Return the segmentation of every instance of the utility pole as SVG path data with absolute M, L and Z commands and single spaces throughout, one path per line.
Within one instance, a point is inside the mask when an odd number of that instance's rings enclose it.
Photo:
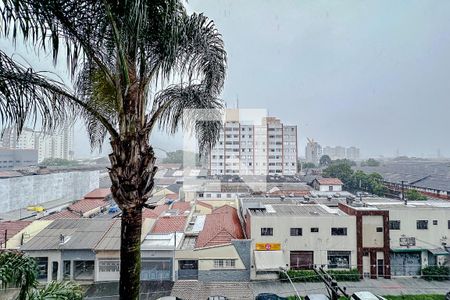
M 299 294 L 298 291 L 292 281 L 286 269 L 282 267 L 280 267 L 280 269 L 286 276 L 289 280 L 295 292 L 298 299 L 302 299 Z
M 7 229 L 5 229 L 4 236 L 4 247 L 6 250 L 7 246 Z

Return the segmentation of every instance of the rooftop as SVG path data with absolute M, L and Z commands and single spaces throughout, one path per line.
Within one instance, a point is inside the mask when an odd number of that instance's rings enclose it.
M 255 216 L 265 216 L 269 217 L 286 216 L 316 217 L 323 216 L 347 216 L 346 214 L 338 209 L 332 209 L 324 205 L 320 204 L 284 204 L 280 205 L 272 204 L 268 204 L 263 207 L 259 208 L 249 208 L 248 211 L 250 215 Z
M 336 178 L 316 178 L 317 182 L 321 185 L 343 185 L 342 181 L 340 179 Z
M 0 245 L 4 243 L 5 241 L 5 233 L 6 235 L 7 240 L 8 240 L 33 222 L 29 221 L 2 221 L 4 222 L 0 222 Z
M 59 219 L 54 221 L 29 241 L 23 245 L 20 249 L 25 251 L 40 250 L 85 250 L 94 249 L 97 244 L 113 224 L 114 220 L 104 219 Z M 62 236 L 64 238 L 64 242 L 60 241 Z
M 183 240 L 183 233 L 177 232 L 178 233 L 152 234 L 148 234 L 144 239 L 141 245 L 141 250 L 172 250 L 179 247 Z
M 163 216 L 158 219 L 155 223 L 151 231 L 151 233 L 164 233 L 179 232 L 183 232 L 185 228 L 187 217 L 188 216 Z
M 214 210 L 211 214 L 207 215 L 202 231 L 200 231 L 196 242 L 196 247 L 206 247 L 230 243 L 234 239 L 243 239 L 244 235 L 236 209 L 227 205 L 225 205 Z
M 95 189 L 84 196 L 85 199 L 95 199 L 99 198 L 100 199 L 104 199 L 109 196 L 111 195 L 111 190 L 108 188 L 99 188 Z

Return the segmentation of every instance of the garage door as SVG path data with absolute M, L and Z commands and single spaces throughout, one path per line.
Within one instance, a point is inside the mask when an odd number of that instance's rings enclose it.
M 392 276 L 414 276 L 420 274 L 421 266 L 421 252 L 391 252 L 391 272 Z
M 141 280 L 148 281 L 172 280 L 172 260 L 167 260 L 162 259 L 160 260 L 142 260 L 141 267 Z
M 291 269 L 312 269 L 314 263 L 313 260 L 313 251 L 291 251 L 290 254 L 290 265 Z

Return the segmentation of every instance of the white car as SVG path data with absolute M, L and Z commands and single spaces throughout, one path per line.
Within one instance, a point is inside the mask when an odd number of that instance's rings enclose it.
M 366 291 L 363 291 L 359 292 L 355 292 L 350 298 L 350 300 L 387 300 L 387 299 L 381 296 L 375 295 L 373 293 Z

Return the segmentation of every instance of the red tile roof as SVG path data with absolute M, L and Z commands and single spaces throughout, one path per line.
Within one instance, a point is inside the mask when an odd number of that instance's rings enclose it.
M 84 196 L 85 199 L 96 199 L 101 198 L 99 199 L 104 199 L 110 195 L 111 193 L 110 189 L 108 188 L 99 188 L 95 189 Z
M 188 216 L 163 216 L 158 219 L 155 223 L 151 231 L 153 233 L 164 233 L 179 232 L 183 232 L 185 228 L 187 217 Z
M 105 207 L 109 204 L 108 203 L 101 199 L 83 199 L 76 202 L 68 207 L 68 210 L 72 210 L 72 211 L 85 213 L 92 210 L 98 208 Z
M 40 219 L 43 220 L 47 220 L 66 219 L 76 219 L 81 218 L 81 215 L 78 213 L 72 211 L 64 210 L 63 211 L 56 213 L 50 214 Z
M 188 202 L 180 201 L 178 201 L 173 203 L 171 209 L 178 209 L 180 214 L 191 210 L 191 204 Z
M 149 218 L 154 219 L 158 218 L 161 214 L 169 209 L 169 206 L 166 204 L 157 206 L 153 209 L 143 208 L 143 218 Z
M 205 247 L 226 244 L 230 243 L 234 239 L 243 239 L 244 236 L 239 218 L 236 209 L 228 205 L 225 205 L 216 209 L 209 215 L 207 215 L 203 229 L 199 234 L 196 243 L 196 247 Z
M 319 179 L 315 179 L 320 183 L 318 184 L 325 185 L 343 185 L 342 181 L 340 179 L 336 178 L 321 178 Z
M 213 209 L 213 206 L 212 205 L 202 201 L 197 201 L 196 204 L 210 209 Z
M 7 239 L 8 240 L 27 226 L 33 222 L 30 221 L 3 221 L 5 222 L 0 222 L 0 244 L 3 244 L 5 240 L 5 230 L 7 235 L 6 237 Z

